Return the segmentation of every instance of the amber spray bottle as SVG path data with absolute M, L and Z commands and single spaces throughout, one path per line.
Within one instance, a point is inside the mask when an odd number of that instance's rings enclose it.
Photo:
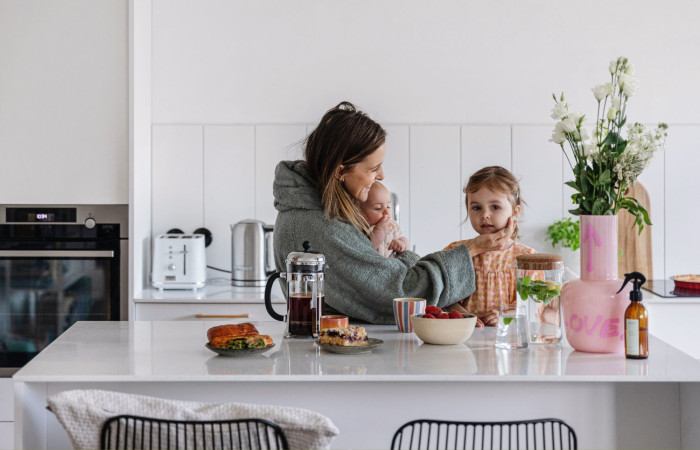
M 626 357 L 630 359 L 648 359 L 648 314 L 646 309 L 642 303 L 643 295 L 642 297 L 641 287 L 646 281 L 645 276 L 638 272 L 633 272 L 625 275 L 625 280 L 618 294 L 630 280 L 633 284 L 633 288 L 630 294 L 631 304 L 626 308 L 624 317 L 625 325 L 625 349 Z

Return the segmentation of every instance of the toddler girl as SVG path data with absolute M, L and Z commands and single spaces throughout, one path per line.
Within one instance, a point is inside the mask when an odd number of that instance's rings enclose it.
M 409 245 L 408 239 L 402 235 L 401 229 L 398 224 L 390 218 L 391 198 L 390 192 L 380 182 L 375 181 L 372 185 L 369 191 L 367 200 L 361 204 L 361 209 L 370 227 L 370 238 L 373 245 L 378 252 L 383 256 L 387 257 L 391 256 L 394 252 L 401 253 L 408 249 Z
M 454 305 L 452 309 L 461 310 L 460 306 L 477 316 L 482 323 L 494 327 L 497 323 L 500 303 L 515 305 L 516 301 L 516 271 L 515 264 L 517 255 L 535 253 L 534 250 L 513 240 L 519 238 L 516 220 L 521 211 L 522 200 L 518 180 L 507 170 L 498 166 L 490 166 L 479 170 L 471 176 L 465 188 L 467 211 L 471 225 L 478 234 L 492 233 L 513 226 L 513 232 L 505 250 L 482 253 L 473 258 L 476 282 L 476 291 L 469 297 Z M 450 243 L 445 251 L 464 244 L 465 240 Z

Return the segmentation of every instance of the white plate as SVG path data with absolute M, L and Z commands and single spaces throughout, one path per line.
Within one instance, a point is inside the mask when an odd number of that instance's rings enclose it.
M 379 347 L 383 344 L 383 340 L 372 338 L 368 338 L 368 345 L 364 346 L 342 346 L 338 345 L 322 344 L 317 341 L 313 341 L 321 348 L 329 352 L 343 354 L 354 354 L 371 352 L 374 349 Z

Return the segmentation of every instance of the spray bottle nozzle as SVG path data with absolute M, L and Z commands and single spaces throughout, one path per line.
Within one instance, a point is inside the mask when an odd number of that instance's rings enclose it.
M 621 292 L 629 281 L 632 281 L 633 285 L 633 289 L 630 293 L 630 301 L 641 301 L 643 298 L 641 290 L 641 286 L 646 282 L 646 277 L 642 273 L 638 272 L 630 272 L 632 273 L 625 274 L 625 278 L 623 284 L 620 289 L 617 293 Z

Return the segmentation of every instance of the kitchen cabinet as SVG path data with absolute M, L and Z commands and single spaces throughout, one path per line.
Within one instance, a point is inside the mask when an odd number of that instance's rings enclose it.
M 394 325 L 366 325 L 368 335 L 383 341 L 382 346 L 364 354 L 342 355 L 322 351 L 309 339 L 283 339 L 284 323 L 269 320 L 255 324 L 259 331 L 272 337 L 276 346 L 254 358 L 230 358 L 219 356 L 204 347 L 207 329 L 215 324 L 192 321 L 162 322 L 79 322 L 57 339 L 56 345 L 48 348 L 15 375 L 16 390 L 22 401 L 18 410 L 17 435 L 23 448 L 68 448 L 67 436 L 52 413 L 46 411 L 46 397 L 68 389 L 104 389 L 187 401 L 230 402 L 296 406 L 313 410 L 329 417 L 341 432 L 332 444 L 332 448 L 386 448 L 395 429 L 409 420 L 421 418 L 477 420 L 531 419 L 538 417 L 558 417 L 568 422 L 577 432 L 580 448 L 699 448 L 700 436 L 695 425 L 700 411 L 700 362 L 651 335 L 649 360 L 626 360 L 623 354 L 593 354 L 574 351 L 569 345 L 535 346 L 515 351 L 494 348 L 495 327 L 477 328 L 464 345 L 426 345 L 411 333 L 399 333 Z
M 207 318 L 199 319 L 194 316 L 198 314 L 211 315 L 224 315 L 249 314 L 247 320 L 254 321 L 271 320 L 264 304 L 264 288 L 255 288 L 230 286 L 230 281 L 221 279 L 218 284 L 209 284 L 204 288 L 196 290 L 166 290 L 162 291 L 152 288 L 145 289 L 140 297 L 134 300 L 135 320 L 141 321 L 148 320 L 246 320 L 246 319 Z M 271 291 L 271 297 L 273 306 L 278 313 L 283 314 L 286 309 L 286 301 L 282 293 L 279 283 L 275 283 Z
M 76 0 L 68 2 L 42 3 L 30 1 L 3 1 L 0 5 L 0 59 L 3 65 L 0 76 L 0 159 L 5 162 L 0 169 L 0 204 L 128 204 L 129 188 L 128 2 L 124 0 L 97 2 L 90 0 Z
M 7 377 L 5 378 L 0 378 L 0 450 L 10 449 L 14 449 L 14 386 L 12 378 Z

